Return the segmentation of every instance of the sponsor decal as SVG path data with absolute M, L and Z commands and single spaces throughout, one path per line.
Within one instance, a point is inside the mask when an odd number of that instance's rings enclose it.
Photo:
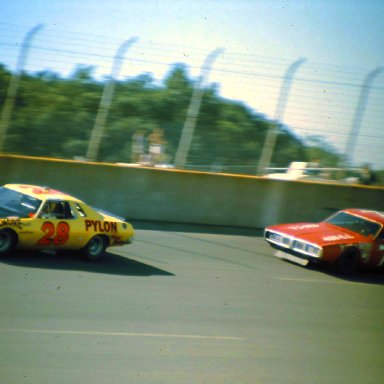
M 288 227 L 288 229 L 297 230 L 309 229 L 314 228 L 319 228 L 319 225 L 317 224 L 305 224 L 301 225 L 293 225 Z
M 112 235 L 112 239 L 114 244 L 118 245 L 120 244 L 122 245 L 126 243 L 122 240 L 121 236 Z
M 113 222 L 96 220 L 91 220 L 87 219 L 86 221 L 85 219 L 85 229 L 88 233 L 89 230 L 93 230 L 95 232 L 116 233 L 117 233 L 117 222 Z
M 329 242 L 327 241 L 332 241 L 345 240 L 354 239 L 354 237 L 350 235 L 346 234 L 340 234 L 338 235 L 333 235 L 325 236 L 321 239 L 324 241 Z
M 20 219 L 16 218 L 9 218 L 5 219 L 0 219 L 0 228 L 6 227 L 10 227 L 20 229 L 22 229 L 22 224 Z

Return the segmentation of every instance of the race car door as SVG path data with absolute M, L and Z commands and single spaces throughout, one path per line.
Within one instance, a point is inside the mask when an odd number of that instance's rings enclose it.
M 81 243 L 79 246 L 79 235 L 81 238 L 81 229 L 80 224 L 68 201 L 60 200 L 47 200 L 39 216 L 36 220 L 38 221 L 37 226 L 40 233 L 36 243 L 37 247 L 53 249 L 77 249 L 81 247 Z

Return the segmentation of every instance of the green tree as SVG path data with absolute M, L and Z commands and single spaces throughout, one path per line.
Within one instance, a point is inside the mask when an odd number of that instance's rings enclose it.
M 21 79 L 6 143 L 6 152 L 38 156 L 48 156 L 66 158 L 85 157 L 106 80 L 97 80 L 94 76 L 94 66 L 77 65 L 69 77 L 62 77 L 53 72 L 45 71 L 34 74 L 23 73 Z M 186 65 L 178 63 L 172 66 L 162 81 L 156 81 L 151 74 L 145 73 L 135 77 L 117 81 L 99 153 L 99 160 L 114 162 L 131 162 L 132 135 L 140 130 L 148 135 L 157 128 L 163 129 L 167 145 L 166 151 L 170 161 L 174 159 L 192 95 L 195 82 L 190 76 Z M 218 169 L 228 172 L 255 173 L 268 128 L 273 122 L 240 102 L 228 100 L 220 96 L 218 86 L 214 84 L 204 88 L 204 94 L 187 162 L 187 167 L 208 170 Z M 310 137 L 304 141 L 298 138 L 286 126 L 280 126 L 272 161 L 275 166 L 286 166 L 292 161 L 308 161 L 320 158 L 322 164 L 328 166 L 336 165 L 340 159 L 339 154 L 320 137 Z M 3 106 L 12 73 L 0 64 L 0 100 Z

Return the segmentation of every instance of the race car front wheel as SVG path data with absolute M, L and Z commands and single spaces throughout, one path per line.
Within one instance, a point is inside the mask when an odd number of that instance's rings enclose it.
M 14 248 L 16 244 L 17 237 L 15 233 L 13 231 L 5 229 L 0 231 L 0 256 L 7 255 L 11 253 Z
M 101 236 L 98 235 L 93 237 L 83 249 L 82 251 L 86 259 L 90 261 L 98 261 L 104 256 L 107 245 L 107 241 Z
M 359 264 L 359 255 L 355 252 L 357 251 L 350 250 L 345 252 L 341 255 L 336 263 L 336 271 L 341 274 L 344 275 L 350 275 L 356 272 L 357 269 Z

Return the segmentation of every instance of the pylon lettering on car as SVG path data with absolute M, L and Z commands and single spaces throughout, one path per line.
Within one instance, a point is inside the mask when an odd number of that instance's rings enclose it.
M 117 224 L 116 222 L 112 222 L 96 220 L 87 220 L 89 219 L 85 220 L 85 230 L 87 231 L 92 230 L 96 232 L 117 233 Z

